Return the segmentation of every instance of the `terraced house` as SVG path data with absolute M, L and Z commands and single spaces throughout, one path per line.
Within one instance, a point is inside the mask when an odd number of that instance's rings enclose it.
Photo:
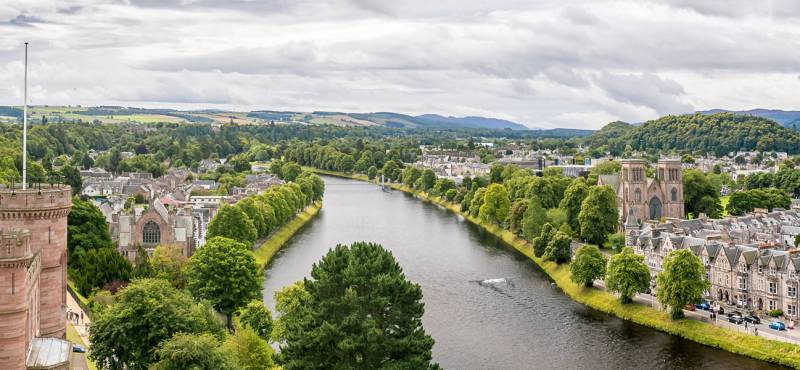
M 625 224 L 626 245 L 631 246 L 636 253 L 643 255 L 653 277 L 661 270 L 664 258 L 672 251 L 678 249 L 689 249 L 704 263 L 711 288 L 706 294 L 707 298 L 718 303 L 765 314 L 773 310 L 781 310 L 788 320 L 799 321 L 798 274 L 800 270 L 800 251 L 794 247 L 793 242 L 800 223 L 800 213 L 796 210 L 777 210 L 771 213 L 761 210 L 741 217 L 718 219 L 702 219 L 673 221 L 664 223 L 639 223 L 631 212 Z

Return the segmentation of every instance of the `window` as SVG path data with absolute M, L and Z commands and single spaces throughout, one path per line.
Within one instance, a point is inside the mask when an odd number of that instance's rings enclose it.
M 771 311 L 776 309 L 776 301 L 772 300 L 769 300 L 768 303 L 769 310 Z
M 740 264 L 739 267 L 739 271 L 745 273 L 746 273 L 748 269 L 747 268 L 746 264 Z
M 671 193 L 671 200 L 674 202 L 676 202 L 678 199 L 677 189 L 676 188 L 672 188 Z
M 791 316 L 792 316 L 796 315 L 797 311 L 797 307 L 794 305 L 789 304 L 788 306 L 787 304 L 787 314 Z
M 758 273 L 761 274 L 763 273 L 763 267 L 764 266 L 760 265 L 758 267 Z
M 775 275 L 776 273 L 776 268 L 773 266 L 772 265 L 769 269 L 769 275 Z
M 160 231 L 159 227 L 156 223 L 152 221 L 148 221 L 144 226 L 142 232 L 142 242 L 145 244 L 156 244 L 160 243 Z
M 742 277 L 739 277 L 738 279 L 738 283 L 739 289 L 744 290 L 748 289 L 747 288 L 747 282 L 746 278 Z
M 792 298 L 796 297 L 797 288 L 792 286 L 788 286 L 790 287 L 787 287 L 787 296 Z
M 774 294 L 778 293 L 777 292 L 777 283 L 775 282 L 769 282 L 769 293 Z
M 636 189 L 634 195 L 634 199 L 636 202 L 640 202 L 642 198 L 641 191 L 638 189 Z

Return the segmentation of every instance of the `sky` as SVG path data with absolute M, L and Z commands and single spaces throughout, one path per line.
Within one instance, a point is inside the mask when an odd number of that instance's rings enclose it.
M 23 42 L 30 41 L 29 102 L 36 105 L 113 105 L 191 109 L 271 110 L 368 112 L 389 111 L 410 114 L 434 113 L 457 116 L 483 116 L 507 119 L 537 128 L 561 127 L 595 129 L 611 121 L 641 122 L 664 115 L 716 108 L 739 110 L 755 108 L 800 109 L 800 1 L 792 0 L 535 1 L 485 0 L 269 0 L 1 0 L 0 5 L 0 105 L 22 104 Z

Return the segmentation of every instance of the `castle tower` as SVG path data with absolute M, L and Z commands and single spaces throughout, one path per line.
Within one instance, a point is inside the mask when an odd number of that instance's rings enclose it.
M 683 219 L 684 215 L 683 185 L 682 178 L 682 168 L 680 160 L 676 159 L 660 159 L 657 164 L 657 170 L 656 175 L 664 195 L 662 213 L 664 217 Z
M 642 159 L 621 159 L 622 173 L 621 185 L 622 199 L 622 207 L 618 210 L 621 218 L 625 218 L 632 209 L 634 217 L 638 220 L 648 220 L 646 202 L 647 191 L 646 170 L 646 162 Z
M 41 267 L 39 250 L 30 243 L 30 234 L 27 230 L 11 229 L 1 229 L 0 234 L 0 350 L 0 369 L 15 369 L 24 368 L 31 341 L 37 334 L 39 330 L 39 279 Z
M 70 186 L 45 184 L 29 187 L 25 190 L 15 187 L 0 190 L 0 229 L 18 229 L 27 230 L 30 236 L 29 240 L 30 250 L 38 253 L 40 264 L 38 306 L 28 310 L 38 309 L 38 332 L 34 332 L 33 336 L 64 338 L 66 331 L 65 311 L 66 297 L 67 250 L 67 216 L 72 206 Z M 4 289 L 0 291 L 0 302 L 17 299 L 14 292 L 3 285 Z M 12 322 L 7 325 L 24 325 L 24 322 Z M 5 271 L 0 271 L 3 276 L 8 275 Z

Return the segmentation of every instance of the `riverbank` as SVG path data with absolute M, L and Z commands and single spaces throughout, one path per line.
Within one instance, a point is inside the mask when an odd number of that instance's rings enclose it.
M 392 188 L 415 195 L 419 199 L 441 206 L 490 232 L 533 261 L 545 271 L 559 288 L 572 299 L 587 306 L 638 324 L 729 352 L 761 360 L 796 368 L 800 368 L 800 346 L 778 341 L 769 340 L 695 320 L 686 319 L 674 321 L 670 319 L 666 313 L 641 304 L 620 304 L 616 296 L 596 288 L 587 288 L 571 282 L 568 266 L 545 261 L 533 255 L 530 243 L 497 226 L 484 223 L 475 217 L 461 213 L 459 205 L 448 202 L 444 199 L 410 189 L 400 184 L 386 184 Z M 344 178 L 360 180 L 359 176 L 337 173 L 314 171 L 319 173 Z
M 317 201 L 310 205 L 306 209 L 299 213 L 290 221 L 268 237 L 260 246 L 253 251 L 256 262 L 258 264 L 260 272 L 262 273 L 273 257 L 297 231 L 305 225 L 319 212 L 322 207 L 322 201 Z

